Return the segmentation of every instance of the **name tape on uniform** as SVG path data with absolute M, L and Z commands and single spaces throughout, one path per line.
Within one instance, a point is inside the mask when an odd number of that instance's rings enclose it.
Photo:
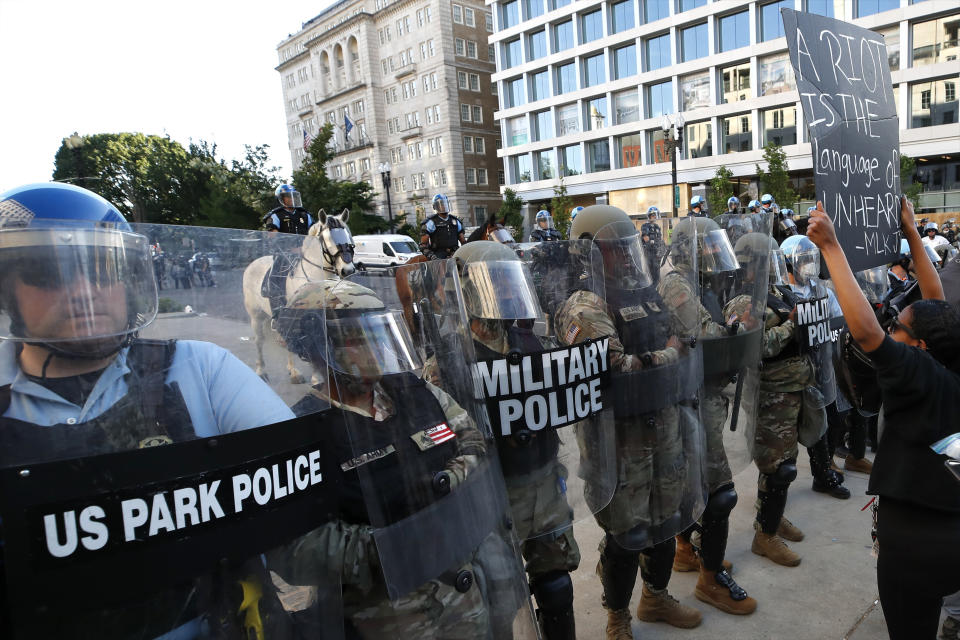
M 603 338 L 566 347 L 530 354 L 512 354 L 496 359 L 478 362 L 473 366 L 477 397 L 485 400 L 492 423 L 501 436 L 509 436 L 520 430 L 538 431 L 548 428 L 558 428 L 580 421 L 604 409 L 601 391 L 609 366 L 607 354 L 609 339 Z

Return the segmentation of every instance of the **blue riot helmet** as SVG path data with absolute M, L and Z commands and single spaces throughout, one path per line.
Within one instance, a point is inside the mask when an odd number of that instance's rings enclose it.
M 786 217 L 791 218 L 795 215 L 795 212 L 791 209 L 787 208 L 785 209 L 781 209 L 781 213 Z
M 553 229 L 553 224 L 552 217 L 548 211 L 542 209 L 536 213 L 536 223 L 539 228 L 544 230 Z
M 582 206 L 576 206 L 578 207 L 574 207 L 571 211 L 571 223 L 575 218 L 576 220 L 577 215 L 585 208 Z
M 651 220 L 659 218 L 661 214 L 659 210 L 656 206 L 652 206 L 648 208 L 647 215 L 647 220 Z
M 108 357 L 126 345 L 135 333 L 152 322 L 157 312 L 158 297 L 148 238 L 133 231 L 117 208 L 95 193 L 65 183 L 41 183 L 26 185 L 0 194 L 0 338 L 42 345 L 55 355 L 72 358 L 95 359 Z
M 754 199 L 749 202 L 748 207 L 748 211 L 752 213 L 759 213 L 761 208 L 761 204 L 759 200 Z
M 769 194 L 763 194 L 760 199 L 760 202 L 764 209 L 768 209 L 775 204 L 774 199 L 772 195 L 768 193 Z
M 732 195 L 727 201 L 728 212 L 736 212 L 740 206 L 740 202 L 738 198 Z
M 302 208 L 302 201 L 300 193 L 290 184 L 281 184 L 275 191 L 275 196 L 282 207 L 290 209 Z
M 703 213 L 706 205 L 706 199 L 702 196 L 698 195 L 692 197 L 690 202 L 690 206 L 691 210 L 698 208 L 700 209 L 700 213 Z
M 900 246 L 900 255 L 902 256 L 911 257 L 911 252 L 908 241 L 905 239 L 901 239 Z
M 432 207 L 435 212 L 444 216 L 448 215 L 450 211 L 449 199 L 445 194 L 439 193 L 433 197 L 432 203 Z
M 820 269 L 820 250 L 806 235 L 793 235 L 783 240 L 780 247 L 785 259 L 788 272 L 793 274 L 795 282 L 802 286 L 808 284 L 812 278 L 819 277 Z

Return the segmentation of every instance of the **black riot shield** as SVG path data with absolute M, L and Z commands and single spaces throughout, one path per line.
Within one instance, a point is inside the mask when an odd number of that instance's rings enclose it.
M 38 377 L 4 387 L 0 423 L 0 518 L 3 522 L 2 567 L 6 582 L 2 613 L 12 637 L 129 638 L 342 638 L 344 633 L 339 568 L 327 548 L 339 498 L 322 429 L 330 407 L 319 402 L 297 417 L 289 406 L 299 393 L 287 380 L 272 387 L 252 371 L 257 357 L 252 343 L 237 338 L 250 335 L 241 285 L 243 271 L 265 245 L 244 231 L 140 225 L 129 231 L 95 230 L 33 238 L 35 256 L 51 251 L 60 258 L 33 276 L 48 278 L 40 285 L 53 296 L 69 281 L 70 314 L 49 313 L 42 325 L 51 330 L 43 345 L 22 343 L 14 334 L 0 346 L 0 357 Z M 178 264 L 203 251 L 203 296 L 195 296 L 199 279 L 189 289 L 164 287 L 158 309 L 156 256 L 160 250 Z M 45 363 L 42 374 L 30 365 L 38 354 Z
M 710 323 L 701 325 L 701 347 L 703 351 L 705 385 L 701 400 L 701 410 L 708 446 L 708 483 L 713 490 L 728 481 L 751 462 L 758 410 L 763 321 L 768 285 L 770 238 L 772 213 L 754 214 L 723 214 L 715 220 L 730 239 L 736 263 L 730 272 L 728 260 L 710 259 L 710 250 L 721 256 L 725 248 L 724 242 L 706 243 L 706 257 L 701 256 L 700 269 L 702 276 L 701 301 L 703 308 L 710 316 Z
M 823 400 L 817 399 L 817 403 L 822 402 L 822 406 L 828 406 L 837 400 L 837 387 L 833 356 L 835 343 L 844 324 L 843 318 L 834 294 L 823 280 L 814 277 L 806 286 L 793 285 L 794 290 L 800 297 L 797 307 L 797 337 L 801 348 L 809 354 L 815 371 L 816 388 Z
M 610 502 L 616 483 L 612 398 L 609 393 L 609 335 L 565 346 L 545 330 L 553 324 L 548 320 L 562 301 L 558 284 L 568 280 L 571 264 L 566 240 L 531 245 L 523 249 L 524 260 L 475 259 L 459 267 L 476 362 L 474 367 L 476 386 L 486 406 L 501 462 L 518 538 L 526 540 L 564 534 L 575 522 L 591 516 Z M 543 303 L 555 305 L 547 316 L 541 308 Z M 537 270 L 536 281 L 530 266 Z
M 438 260 L 403 268 L 394 281 L 404 291 L 394 292 L 401 305 L 386 304 L 374 291 L 348 278 L 330 288 L 324 321 L 315 338 L 326 342 L 325 383 L 318 388 L 321 395 L 335 400 L 341 414 L 332 426 L 347 504 L 342 508 L 347 520 L 366 524 L 374 543 L 380 583 L 372 592 L 345 598 L 346 615 L 362 638 L 379 638 L 389 633 L 404 637 L 536 638 L 536 634 L 523 567 L 512 535 L 507 496 L 489 424 L 481 403 L 472 401 L 474 386 L 468 362 L 473 359 L 464 330 L 467 323 L 454 261 Z M 436 386 L 422 377 L 427 368 Z
M 697 412 L 697 394 L 702 382 L 702 358 L 694 334 L 685 334 L 656 286 L 637 231 L 631 224 L 616 223 L 600 229 L 594 239 L 570 241 L 570 252 L 578 275 L 575 288 L 555 312 L 554 325 L 559 344 L 575 345 L 609 336 L 608 356 L 610 363 L 618 485 L 610 502 L 596 514 L 597 520 L 626 549 L 644 549 L 683 531 L 698 518 L 704 506 L 704 440 Z M 667 274 L 677 271 L 670 246 L 660 280 L 662 287 Z M 680 249 L 685 259 L 695 259 L 695 244 Z M 696 298 L 697 283 L 685 280 L 684 291 Z

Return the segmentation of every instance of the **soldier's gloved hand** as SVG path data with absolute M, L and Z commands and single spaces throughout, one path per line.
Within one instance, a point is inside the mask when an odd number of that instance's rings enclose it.
M 680 340 L 676 335 L 673 335 L 667 340 L 666 347 L 671 347 L 680 352 L 683 350 L 683 344 Z
M 431 488 L 436 496 L 444 496 L 450 493 L 453 484 L 451 475 L 446 471 L 440 471 L 435 474 L 431 480 Z

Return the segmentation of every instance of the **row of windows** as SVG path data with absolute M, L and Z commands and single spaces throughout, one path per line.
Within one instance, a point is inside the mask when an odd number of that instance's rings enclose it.
M 430 176 L 431 186 L 435 187 L 446 186 L 448 182 L 445 168 L 431 171 Z M 422 172 L 411 174 L 410 179 L 411 190 L 423 189 L 427 188 L 426 174 Z M 406 175 L 392 178 L 393 186 L 393 190 L 398 193 L 408 192 Z
M 475 59 L 480 59 L 478 52 L 479 51 L 477 42 L 466 40 L 462 38 L 455 38 L 455 55 Z M 485 61 L 491 62 L 495 62 L 495 48 L 489 44 Z
M 476 105 L 460 104 L 461 116 L 461 121 L 466 122 L 483 123 L 483 115 L 481 106 Z
M 333 166 L 331 170 L 334 177 L 339 178 L 347 177 L 358 174 L 357 173 L 358 168 L 361 173 L 370 171 L 371 161 L 369 158 L 363 158 L 358 161 L 350 161 Z
M 453 21 L 458 24 L 463 24 L 468 27 L 476 27 L 476 19 L 474 9 L 457 4 L 452 4 L 452 13 Z M 485 12 L 485 27 L 488 32 L 493 32 L 493 17 L 491 12 Z
M 400 52 L 397 56 L 391 56 L 380 59 L 382 73 L 384 77 L 393 72 L 415 63 L 414 56 L 412 47 Z M 420 60 L 423 61 L 436 55 L 436 51 L 433 38 L 419 43 L 420 55 Z
M 487 169 L 483 168 L 465 168 L 466 178 L 466 185 L 488 185 Z
M 412 24 L 409 15 L 405 15 L 395 20 L 396 36 L 400 37 L 406 34 L 410 34 L 412 30 Z M 426 6 L 416 11 L 416 22 L 418 28 L 422 28 L 432 21 L 432 11 L 430 6 Z M 386 25 L 378 30 L 379 43 L 382 45 L 386 43 L 392 41 L 393 33 L 391 29 L 391 25 Z
M 390 159 L 391 163 L 396 164 L 402 163 L 406 160 L 416 160 L 424 158 L 424 143 L 421 141 L 418 141 L 394 147 L 390 149 Z M 435 137 L 427 140 L 426 146 L 427 154 L 431 157 L 439 156 L 443 154 L 443 141 L 442 137 Z
M 412 128 L 421 126 L 422 122 L 419 111 L 404 114 L 402 121 L 400 116 L 395 116 L 387 119 L 387 126 L 389 134 L 401 133 Z M 439 105 L 433 105 L 424 108 L 424 118 L 427 124 L 435 124 L 441 122 L 440 110 Z M 400 126 L 403 124 L 407 126 Z
M 464 153 L 468 153 L 485 154 L 485 141 L 483 137 L 465 136 L 463 138 L 463 149 Z
M 468 90 L 476 92 L 481 92 L 480 81 L 480 75 L 476 73 L 470 73 L 462 71 L 457 71 L 458 84 L 458 88 L 462 90 Z

